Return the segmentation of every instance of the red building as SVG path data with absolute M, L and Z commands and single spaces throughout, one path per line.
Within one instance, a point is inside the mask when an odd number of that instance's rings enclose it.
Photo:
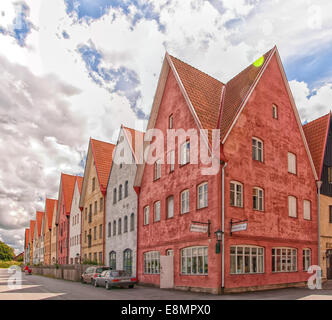
M 139 195 L 138 234 L 138 278 L 141 283 L 218 293 L 225 291 L 235 291 L 303 284 L 310 277 L 306 271 L 308 265 L 317 264 L 317 213 L 316 174 L 296 107 L 276 48 L 273 48 L 260 59 L 225 84 L 167 54 L 164 61 L 147 129 L 160 129 L 166 137 L 166 129 L 220 129 L 221 145 L 221 167 L 217 174 L 207 175 L 202 174 L 203 164 L 187 163 L 191 155 L 192 140 L 185 139 L 184 155 L 179 156 L 177 140 L 172 157 L 164 142 L 163 159 L 175 158 L 175 166 L 148 162 L 140 166 L 136 174 L 135 188 Z M 212 151 L 211 134 L 206 138 Z M 218 244 L 216 232 L 222 241 Z
M 76 176 L 69 175 L 61 173 L 61 178 L 58 199 L 58 205 L 56 218 L 57 232 L 57 256 L 58 264 L 68 264 L 69 248 L 68 238 L 69 238 L 69 222 L 72 201 L 76 179 Z

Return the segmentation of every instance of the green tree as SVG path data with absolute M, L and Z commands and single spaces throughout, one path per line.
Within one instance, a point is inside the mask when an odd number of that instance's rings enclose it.
M 14 253 L 14 249 L 10 247 L 6 244 L 4 242 L 0 241 L 0 260 L 4 261 L 8 261 L 12 260 L 15 255 Z

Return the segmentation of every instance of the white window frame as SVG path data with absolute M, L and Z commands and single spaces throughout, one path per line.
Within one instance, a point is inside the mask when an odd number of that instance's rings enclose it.
M 174 196 L 172 195 L 167 198 L 167 218 L 173 218 L 174 216 Z M 172 205 L 169 204 L 171 203 Z
M 156 161 L 154 165 L 154 180 L 157 180 L 161 178 L 161 160 L 159 159 L 157 160 Z
M 200 209 L 208 207 L 208 182 L 205 182 L 198 185 L 197 190 L 197 208 Z
M 263 274 L 265 269 L 264 261 L 265 253 L 264 247 L 255 246 L 249 245 L 236 245 L 230 247 L 230 274 Z M 249 271 L 246 271 L 246 262 L 247 258 L 249 261 Z M 256 271 L 254 271 L 254 266 L 256 260 Z M 232 266 L 234 266 L 234 270 L 232 270 Z M 232 263 L 233 260 L 233 264 Z
M 311 265 L 311 249 L 309 248 L 304 248 L 303 251 L 303 271 L 308 271 L 308 270 Z
M 161 203 L 162 202 L 158 201 L 154 203 L 154 220 L 155 222 L 160 221 L 160 217 Z
M 252 140 L 252 156 L 253 160 L 260 161 L 258 162 L 263 162 L 264 156 L 264 145 L 263 141 L 255 137 L 253 137 Z
M 253 209 L 256 211 L 264 211 L 264 191 L 262 188 L 258 187 L 254 187 L 253 190 Z M 257 198 L 256 203 L 256 208 L 255 206 L 255 202 L 254 198 L 256 197 Z
M 232 207 L 236 207 L 243 208 L 243 184 L 239 182 L 235 181 L 231 181 L 230 184 L 230 203 Z M 234 201 L 232 204 L 232 193 L 234 193 Z M 238 188 L 239 186 L 240 190 Z
M 308 200 L 304 200 L 303 203 L 303 218 L 306 220 L 311 220 L 311 201 Z
M 175 151 L 173 150 L 172 149 L 169 153 L 169 157 L 168 159 L 170 167 L 170 172 L 173 172 L 175 169 Z
M 297 198 L 291 195 L 289 196 L 288 197 L 288 213 L 289 217 L 297 218 Z M 294 211 L 296 212 L 293 212 Z
M 169 117 L 169 121 L 168 126 L 169 129 L 173 129 L 173 115 L 172 113 Z
M 289 273 L 293 272 L 297 272 L 297 249 L 295 248 L 283 247 L 274 247 L 276 248 L 272 248 L 272 273 L 288 272 Z M 278 259 L 280 259 L 279 270 L 278 267 Z M 273 262 L 273 256 L 274 258 L 274 265 Z
M 152 251 L 148 252 L 145 252 L 143 255 L 143 262 L 144 274 L 160 274 L 160 252 L 158 251 Z
M 190 197 L 189 193 L 189 189 L 185 189 L 187 190 L 182 191 L 180 195 L 181 205 L 181 214 L 184 214 L 189 212 L 190 211 L 189 198 Z
M 145 206 L 143 210 L 144 210 L 144 225 L 148 225 L 149 223 L 149 217 L 150 213 L 149 212 L 149 206 Z
M 204 276 L 208 275 L 208 247 L 206 246 L 196 246 L 192 247 L 189 247 L 181 249 L 181 274 L 184 275 L 196 275 L 194 276 L 200 275 Z M 200 264 L 202 268 L 202 272 L 199 272 L 199 268 Z
M 181 165 L 185 165 L 189 163 L 190 161 L 190 140 L 187 141 L 181 145 L 180 159 L 180 163 Z
M 295 154 L 291 152 L 288 152 L 288 172 L 296 175 L 297 173 L 297 159 Z
M 278 109 L 277 105 L 273 104 L 272 105 L 272 111 L 273 119 L 278 119 Z

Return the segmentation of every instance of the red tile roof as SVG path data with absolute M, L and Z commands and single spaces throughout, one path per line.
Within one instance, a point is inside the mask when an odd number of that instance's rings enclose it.
M 71 205 L 73 196 L 76 179 L 76 176 L 66 174 L 62 173 L 61 176 L 62 188 L 61 192 L 63 193 L 65 204 L 65 208 L 66 214 L 70 214 L 71 209 Z
M 79 176 L 75 177 L 77 178 L 78 187 L 79 191 L 80 194 L 82 190 L 83 181 L 83 177 Z
M 33 242 L 34 235 L 35 225 L 36 221 L 34 220 L 30 220 L 30 243 Z
M 42 235 L 41 234 L 42 220 L 44 213 L 45 212 L 37 212 L 36 214 L 37 228 L 38 236 Z
M 26 228 L 25 231 L 25 248 L 28 248 L 29 238 L 29 233 L 30 229 L 28 228 Z
M 310 151 L 316 170 L 319 179 L 321 176 L 323 163 L 326 146 L 326 142 L 330 123 L 331 113 L 328 114 L 308 123 L 303 126 L 303 128 L 306 138 Z
M 217 128 L 218 118 L 220 108 L 222 89 L 224 84 L 203 72 L 191 66 L 172 56 L 170 56 L 173 64 L 179 76 L 189 98 L 204 129 L 213 129 Z
M 139 157 L 140 159 L 139 154 L 142 149 L 143 145 L 141 142 L 144 142 L 144 133 L 140 131 L 130 128 L 123 126 L 123 128 L 126 132 L 130 133 L 130 137 L 128 134 L 127 136 L 129 140 L 131 135 L 131 141 L 129 141 L 129 145 L 130 144 L 135 156 L 138 161 Z M 139 142 L 136 141 L 136 137 L 139 138 Z M 136 151 L 136 147 L 138 148 Z M 135 145 L 138 144 L 137 146 Z
M 46 199 L 45 211 L 47 219 L 47 225 L 50 230 L 52 227 L 52 221 L 54 210 L 55 205 L 56 207 L 57 200 L 53 199 Z
M 112 163 L 113 153 L 115 146 L 114 144 L 109 143 L 97 140 L 91 138 L 90 140 L 94 159 L 98 178 L 101 191 L 103 192 L 106 190 Z

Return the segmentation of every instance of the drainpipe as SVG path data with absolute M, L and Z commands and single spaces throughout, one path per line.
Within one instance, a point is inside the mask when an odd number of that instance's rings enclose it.
M 225 162 L 222 168 L 222 188 L 221 193 L 222 191 L 222 231 L 222 256 L 222 290 L 224 290 L 225 284 L 225 255 L 224 250 L 225 246 L 224 243 L 225 235 L 224 237 L 225 227 L 225 170 L 227 166 L 227 164 L 229 163 Z
M 320 249 L 321 251 L 320 244 L 320 190 L 322 185 L 322 181 L 317 181 L 317 194 L 318 200 L 317 198 L 317 203 L 318 209 L 317 207 L 318 219 L 318 252 L 317 257 L 318 255 L 318 266 L 322 267 L 321 266 L 321 254 Z
M 140 194 L 141 188 L 139 187 L 134 187 L 134 189 L 137 195 L 137 202 L 136 219 L 136 277 L 137 281 L 139 280 L 138 277 L 138 264 L 139 260 L 138 253 L 138 249 L 139 231 L 139 214 L 140 206 L 139 208 L 140 202 Z M 134 226 L 135 228 L 135 225 Z

